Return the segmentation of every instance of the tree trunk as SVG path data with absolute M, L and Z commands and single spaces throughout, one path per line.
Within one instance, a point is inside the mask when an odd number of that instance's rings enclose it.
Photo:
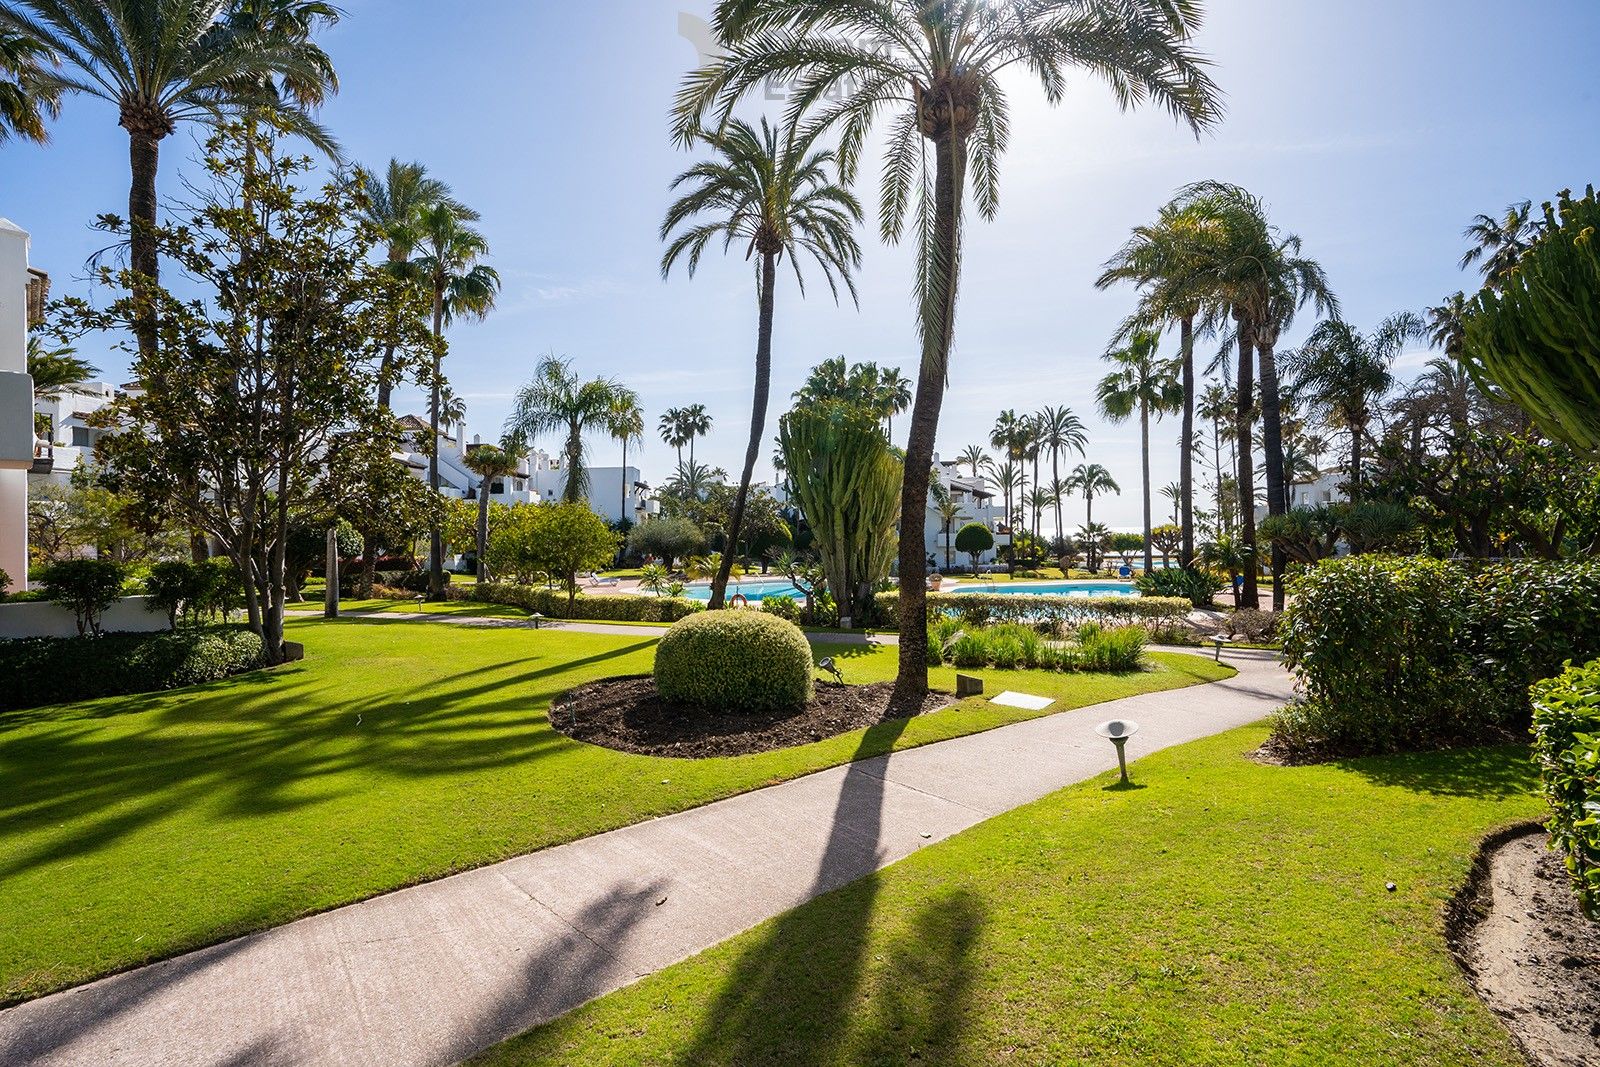
M 386 345 L 380 364 L 376 397 L 378 405 L 386 412 L 390 410 L 393 383 L 392 379 L 395 345 Z
M 332 619 L 339 616 L 339 592 L 341 583 L 340 564 L 336 530 L 330 528 L 326 535 L 325 564 L 324 617 Z
M 1352 426 L 1351 431 L 1350 471 L 1348 487 L 1351 504 L 1359 503 L 1361 491 L 1362 438 L 1365 425 L 1357 424 Z
M 438 497 L 441 483 L 439 470 L 440 424 L 442 400 L 441 357 L 435 353 L 434 360 L 430 404 L 430 428 L 432 436 L 429 458 L 429 485 L 434 496 Z M 429 597 L 434 600 L 444 599 L 443 547 L 442 528 L 436 499 L 434 516 L 430 524 L 429 549 Z M 443 292 L 436 284 L 434 294 L 433 333 L 436 340 L 442 335 L 443 315 Z
M 921 310 L 922 346 L 917 388 L 910 420 L 903 481 L 898 552 L 900 632 L 897 677 L 889 704 L 890 711 L 905 718 L 920 711 L 928 690 L 925 538 L 925 515 L 931 464 L 947 378 L 959 277 L 960 213 L 967 151 L 963 136 L 952 130 L 935 142 L 934 227 L 928 252 L 934 261 L 926 266 L 934 282 Z
M 139 278 L 135 283 L 134 293 L 136 300 L 146 292 L 146 283 L 151 286 L 159 282 L 159 259 L 155 229 L 158 211 L 156 183 L 159 158 L 159 140 L 148 133 L 130 133 L 130 161 L 131 181 L 129 197 L 130 243 L 130 267 Z M 134 326 L 141 360 L 154 357 L 157 342 L 156 319 L 153 311 L 147 307 L 139 309 Z
M 1269 517 L 1286 514 L 1288 501 L 1282 434 L 1280 392 L 1275 358 L 1276 328 L 1269 327 L 1262 330 L 1257 338 L 1263 429 L 1263 444 L 1266 472 Z M 1284 575 L 1287 558 L 1282 548 L 1274 544 L 1271 551 L 1273 582 L 1273 611 L 1283 611 L 1285 594 Z
M 476 545 L 477 551 L 475 585 L 481 586 L 489 580 L 486 560 L 488 539 L 488 526 L 490 495 L 490 477 L 485 477 L 478 488 L 479 504 L 476 533 Z
M 764 435 L 770 389 L 771 369 L 771 346 L 775 304 L 776 252 L 764 252 L 762 259 L 755 378 L 749 438 L 740 482 L 730 516 L 725 549 L 711 588 L 708 610 L 718 610 L 724 606 L 725 592 L 736 553 L 753 473 Z
M 1149 429 L 1149 405 L 1142 401 L 1140 407 L 1142 467 L 1144 555 L 1144 572 L 1148 575 L 1153 570 L 1152 517 Z
M 1194 422 L 1196 399 L 1196 380 L 1194 360 L 1193 317 L 1186 317 L 1180 321 L 1183 402 L 1180 461 L 1180 521 L 1181 533 L 1180 566 L 1187 568 L 1192 566 L 1195 553 L 1193 479 Z
M 1056 540 L 1058 548 L 1064 539 L 1063 516 L 1061 497 L 1059 491 L 1060 486 L 1059 469 L 1059 450 L 1052 449 L 1052 493 L 1055 497 L 1054 505 L 1056 524 Z
M 1254 608 L 1258 602 L 1258 567 L 1254 554 L 1256 542 L 1256 526 L 1254 502 L 1254 479 L 1252 435 L 1253 379 L 1254 331 L 1248 319 L 1237 317 L 1238 372 L 1235 422 L 1238 474 L 1238 496 L 1240 504 L 1240 535 L 1243 546 L 1249 554 L 1248 564 L 1244 570 L 1243 602 Z
M 629 521 L 627 504 L 629 485 L 627 478 L 627 462 L 628 440 L 626 436 L 621 439 L 622 449 L 622 460 L 620 476 L 621 488 L 619 507 L 619 526 L 622 522 Z

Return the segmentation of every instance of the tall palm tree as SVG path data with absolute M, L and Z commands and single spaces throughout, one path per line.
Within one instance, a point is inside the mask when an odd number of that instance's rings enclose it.
M 1084 497 L 1086 505 L 1086 527 L 1094 526 L 1092 515 L 1093 498 L 1111 493 L 1120 495 L 1121 489 L 1108 470 L 1098 463 L 1079 464 L 1067 478 L 1068 491 L 1080 493 Z
M 413 278 L 417 275 L 411 260 L 423 235 L 422 225 L 425 214 L 436 207 L 447 206 L 460 222 L 478 222 L 479 214 L 455 200 L 448 185 L 442 181 L 428 176 L 424 165 L 418 162 L 407 163 L 391 158 L 382 176 L 359 165 L 354 172 L 366 192 L 365 218 L 381 233 L 385 248 L 386 268 L 398 277 Z M 394 347 L 390 344 L 385 350 L 380 367 L 377 398 L 381 407 L 389 409 L 393 386 L 392 375 Z
M 479 262 L 488 252 L 487 241 L 480 232 L 465 225 L 453 204 L 440 202 L 420 213 L 416 249 L 420 253 L 410 268 L 432 296 L 432 332 L 436 342 L 431 372 L 429 486 L 436 494 L 440 489 L 438 438 L 442 423 L 445 382 L 442 373 L 444 327 L 459 318 L 483 319 L 492 308 L 501 283 L 495 269 Z M 443 597 L 444 585 L 442 530 L 437 510 L 430 525 L 430 589 L 435 598 Z
M 711 489 L 724 483 L 728 473 L 721 468 L 715 468 L 690 460 L 680 465 L 664 487 L 668 493 L 683 500 L 702 499 Z
M 99 372 L 95 366 L 76 356 L 76 349 L 69 346 L 47 349 L 37 335 L 29 335 L 26 356 L 27 372 L 32 379 L 34 396 L 40 399 L 54 399 L 93 378 Z
M 1086 454 L 1087 432 L 1082 422 L 1069 407 L 1050 406 L 1040 411 L 1038 427 L 1040 446 L 1050 452 L 1052 477 L 1049 488 L 1054 499 L 1056 526 L 1056 540 L 1061 540 L 1065 536 L 1062 511 L 1062 497 L 1057 488 L 1061 482 L 1060 461 L 1062 454 L 1075 450 L 1081 458 Z
M 694 403 L 682 409 L 683 428 L 689 448 L 689 459 L 691 463 L 695 461 L 695 443 L 698 437 L 708 435 L 712 425 L 712 418 L 707 412 L 704 404 Z
M 910 381 L 896 368 L 884 368 L 881 374 L 879 384 L 880 402 L 887 412 L 885 419 L 886 435 L 892 438 L 892 420 L 894 416 L 904 412 L 910 407 L 913 397 Z
M 643 410 L 636 392 L 630 388 L 618 386 L 612 399 L 614 409 L 610 430 L 612 439 L 620 443 L 622 450 L 620 475 L 621 493 L 619 516 L 624 522 L 629 520 L 627 504 L 629 485 L 627 473 L 628 467 L 627 461 L 629 444 L 642 445 L 645 427 Z
M 1451 360 L 1460 363 L 1464 348 L 1464 320 L 1467 313 L 1467 298 L 1463 292 L 1458 291 L 1446 299 L 1439 305 L 1426 309 L 1424 314 L 1428 340 L 1433 347 L 1442 349 Z
M 686 408 L 668 408 L 660 417 L 658 423 L 658 432 L 664 443 L 676 450 L 677 456 L 677 465 L 681 467 L 683 463 L 683 446 L 689 443 L 690 437 L 687 428 L 687 417 Z
M 1173 525 L 1180 525 L 1182 493 L 1182 486 L 1178 483 L 1170 483 L 1161 489 L 1161 495 L 1170 501 L 1173 507 Z
M 1472 243 L 1460 260 L 1459 267 L 1464 270 L 1476 262 L 1488 286 L 1500 288 L 1504 278 L 1543 231 L 1545 223 L 1532 212 L 1532 201 L 1509 204 L 1500 218 L 1480 213 L 1462 233 Z
M 690 75 L 679 93 L 675 132 L 689 141 L 712 111 L 724 120 L 745 95 L 778 77 L 797 85 L 789 111 L 791 124 L 816 109 L 812 122 L 839 126 L 842 176 L 852 179 L 876 118 L 890 113 L 880 200 L 880 232 L 891 243 L 902 237 L 908 212 L 915 213 L 917 298 L 921 353 L 904 466 L 899 541 L 900 628 L 899 667 L 890 707 L 906 713 L 921 706 L 927 690 L 924 530 L 929 476 L 954 334 L 964 215 L 969 188 L 980 217 L 991 218 L 997 213 L 999 164 L 1010 137 L 1009 107 L 999 83 L 1001 70 L 1014 66 L 1034 74 L 1052 104 L 1064 96 L 1068 70 L 1104 78 L 1123 107 L 1155 101 L 1199 132 L 1219 118 L 1219 95 L 1191 42 L 1201 14 L 1197 0 L 1123 0 L 1114 4 L 1086 4 L 1079 0 L 786 0 L 718 0 L 713 26 L 724 49 L 710 64 Z
M 1286 355 L 1287 366 L 1295 377 L 1295 390 L 1310 406 L 1350 435 L 1348 486 L 1351 503 L 1360 502 L 1363 446 L 1377 402 L 1394 387 L 1392 366 L 1407 342 L 1423 337 L 1427 329 L 1420 317 L 1408 311 L 1387 318 L 1373 333 L 1365 335 L 1346 322 L 1331 319 L 1318 325 L 1299 349 Z
M 13 138 L 44 144 L 49 139 L 45 121 L 59 116 L 61 95 L 60 86 L 41 81 L 40 73 L 55 64 L 56 56 L 44 44 L 28 36 L 0 25 L 0 145 Z
M 684 192 L 669 208 L 661 229 L 662 240 L 670 240 L 660 267 L 665 278 L 679 259 L 687 257 L 687 269 L 692 277 L 701 255 L 714 239 L 727 248 L 736 241 L 744 244 L 746 259 L 757 256 L 756 291 L 758 313 L 754 392 L 745 460 L 730 517 L 726 550 L 711 586 L 708 610 L 722 609 L 765 425 L 770 394 L 773 325 L 779 260 L 786 258 L 803 296 L 802 253 L 815 262 L 837 300 L 839 282 L 855 297 L 853 273 L 862 255 L 854 232 L 863 215 L 853 195 L 838 182 L 835 151 L 815 148 L 815 133 L 798 137 L 792 129 L 781 133 L 763 119 L 759 131 L 747 123 L 732 119 L 722 131 L 699 138 L 715 155 L 679 175 L 672 187 Z
M 489 445 L 472 448 L 465 458 L 465 465 L 481 479 L 477 492 L 479 505 L 476 531 L 477 569 L 475 584 L 483 584 L 491 580 L 488 563 L 489 515 L 492 484 L 497 479 L 508 478 L 517 472 L 521 460 L 520 449 L 515 441 L 508 439 L 498 447 Z
M 1026 501 L 1032 512 L 1032 524 L 1030 530 L 1036 542 L 1039 536 L 1040 509 L 1034 505 L 1035 493 L 1039 486 L 1040 478 L 1039 464 L 1043 451 L 1041 418 L 1037 414 L 1022 417 L 1022 426 L 1024 434 L 1023 449 L 1023 457 L 1030 462 L 1032 475 Z
M 1231 529 L 1232 511 L 1225 504 L 1223 467 L 1221 460 L 1221 447 L 1223 440 L 1230 439 L 1232 412 L 1234 405 L 1231 392 L 1220 383 L 1210 382 L 1201 394 L 1197 411 L 1199 417 L 1210 422 L 1212 427 L 1214 472 L 1214 486 L 1216 494 L 1217 520 L 1220 527 Z
M 1002 455 L 1007 472 L 1002 485 L 1007 525 L 1014 523 L 1013 492 L 1013 482 L 1020 471 L 1019 462 L 1024 455 L 1028 433 L 1025 417 L 1019 415 L 1010 408 L 1000 413 L 991 431 L 990 444 Z
M 263 12 L 263 5 L 214 0 L 0 0 L 0 30 L 29 38 L 59 61 L 60 67 L 36 67 L 31 79 L 39 93 L 94 96 L 115 105 L 129 138 L 131 180 L 129 198 L 130 264 L 141 286 L 159 281 L 156 184 L 160 143 L 184 121 L 213 121 L 242 111 L 269 116 L 331 155 L 337 155 L 336 142 L 309 112 L 338 88 L 332 62 L 311 39 L 312 30 L 337 20 L 337 10 L 322 4 L 280 3 Z M 143 316 L 135 329 L 142 355 L 148 356 L 156 343 L 154 320 Z
M 1137 413 L 1140 422 L 1144 550 L 1145 572 L 1153 571 L 1152 510 L 1150 467 L 1150 418 L 1181 409 L 1183 402 L 1183 391 L 1178 376 L 1181 369 L 1176 362 L 1157 358 L 1158 335 L 1152 332 L 1136 333 L 1126 348 L 1107 353 L 1105 357 L 1115 369 L 1101 380 L 1097 389 L 1097 402 L 1102 413 L 1112 422 L 1122 422 Z
M 979 474 L 979 469 L 987 462 L 987 455 L 982 446 L 972 445 L 966 447 L 958 457 L 957 461 L 958 465 L 964 463 L 969 465 L 972 478 L 976 479 Z
M 586 436 L 597 432 L 615 438 L 626 404 L 618 404 L 618 394 L 627 390 L 618 382 L 609 378 L 579 379 L 570 361 L 550 354 L 540 360 L 530 381 L 519 390 L 505 428 L 508 435 L 530 442 L 549 433 L 563 434 L 563 465 L 565 472 L 562 500 L 567 503 L 582 503 L 588 499 L 589 480 L 586 462 Z

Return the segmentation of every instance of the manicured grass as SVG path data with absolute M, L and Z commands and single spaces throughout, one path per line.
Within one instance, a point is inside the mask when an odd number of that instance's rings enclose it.
M 481 1063 L 686 1064 L 1270 1064 L 1519 1065 L 1524 1061 L 1455 968 L 1442 938 L 1441 907 L 1465 877 L 1477 840 L 1489 830 L 1541 814 L 1526 749 L 1498 749 L 1362 760 L 1313 768 L 1266 767 L 1245 757 L 1267 734 L 1254 726 L 1159 753 L 1134 764 L 1135 790 L 1109 788 L 1110 775 L 993 819 L 488 1052 Z
M 470 601 L 428 601 L 372 599 L 362 600 L 345 600 L 341 602 L 341 611 L 361 613 L 413 613 L 470 617 L 501 618 L 527 618 L 530 614 L 527 610 L 516 606 Z
M 306 644 L 306 661 L 192 689 L 34 709 L 0 716 L 0 999 L 5 1003 L 429 878 L 617 827 L 887 749 L 859 731 L 788 751 L 696 762 L 631 755 L 573 742 L 550 728 L 544 714 L 552 697 L 584 680 L 649 671 L 655 638 L 523 629 L 479 629 L 423 623 L 302 619 L 289 622 L 289 636 Z M 1232 673 L 1193 656 L 1155 656 L 1156 670 L 1127 676 L 990 674 L 992 688 L 1025 688 L 1059 697 L 1055 711 L 1143 691 L 1195 684 Z M 911 722 L 893 744 L 903 748 L 1031 717 L 977 700 Z M 894 649 L 820 645 L 818 655 L 833 654 L 852 682 L 884 680 L 894 672 Z M 953 671 L 941 670 L 935 684 L 953 687 Z

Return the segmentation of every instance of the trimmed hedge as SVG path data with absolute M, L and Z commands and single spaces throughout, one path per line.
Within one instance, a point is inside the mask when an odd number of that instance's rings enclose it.
M 1430 559 L 1368 556 L 1326 561 L 1302 576 L 1280 627 L 1285 660 L 1298 676 L 1304 694 L 1275 717 L 1275 737 L 1280 745 L 1305 752 L 1356 754 L 1435 748 L 1499 739 L 1528 730 L 1530 719 L 1529 685 L 1559 672 L 1567 660 L 1583 661 L 1600 654 L 1600 563 L 1524 563 L 1478 567 Z
M 658 692 L 668 700 L 732 711 L 795 710 L 806 705 L 814 694 L 813 663 L 810 643 L 796 625 L 773 615 L 751 611 L 730 610 L 697 614 L 675 623 L 663 636 L 656 650 L 654 676 Z
M 1600 659 L 1581 667 L 1570 667 L 1559 676 L 1539 683 L 1532 688 L 1534 749 L 1552 816 L 1548 824 L 1552 845 L 1562 851 L 1584 914 L 1600 921 Z
M 1061 628 L 1074 628 L 1090 622 L 1111 625 L 1168 622 L 1186 617 L 1192 608 L 1188 600 L 1164 597 L 1120 596 L 1079 597 L 1059 595 L 999 594 L 931 592 L 925 595 L 930 615 L 957 615 L 970 625 L 980 626 L 996 622 L 1045 623 Z M 884 628 L 896 628 L 898 618 L 898 591 L 877 593 L 876 605 L 887 622 Z
M 515 606 L 552 618 L 595 621 L 640 622 L 674 622 L 704 610 L 705 603 L 692 599 L 624 594 L 588 597 L 581 593 L 569 603 L 565 590 L 552 590 L 542 587 L 504 583 L 489 583 L 446 587 L 448 599 L 471 600 Z
M 203 683 L 256 668 L 262 662 L 262 643 L 260 637 L 241 627 L 159 633 L 114 633 L 95 638 L 31 638 L 0 642 L 0 711 L 110 696 L 149 692 Z

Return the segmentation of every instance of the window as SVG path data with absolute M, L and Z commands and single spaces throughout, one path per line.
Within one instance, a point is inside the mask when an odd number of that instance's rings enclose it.
M 503 482 L 496 481 L 492 485 L 490 491 L 492 495 L 505 494 L 505 486 Z
M 91 446 L 91 430 L 86 427 L 76 426 L 71 428 L 71 446 L 76 447 L 83 448 Z

